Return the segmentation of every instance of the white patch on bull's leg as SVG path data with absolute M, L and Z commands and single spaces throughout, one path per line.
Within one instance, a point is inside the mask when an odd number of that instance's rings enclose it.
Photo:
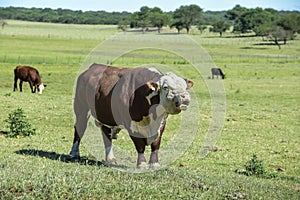
M 148 168 L 148 165 L 145 158 L 144 153 L 138 153 L 137 166 L 137 168 L 142 169 Z
M 116 159 L 113 153 L 112 144 L 112 143 L 111 139 L 108 139 L 106 135 L 102 132 L 103 139 L 105 147 L 106 161 L 107 162 L 110 164 L 117 164 Z
M 75 143 L 74 142 L 70 153 L 72 159 L 73 158 L 79 158 L 80 157 L 79 148 L 79 143 L 77 140 Z
M 117 164 L 115 156 L 114 157 L 112 146 L 107 148 L 106 148 L 105 152 L 106 150 L 106 162 L 110 163 L 111 164 Z
M 161 165 L 157 162 L 155 163 L 151 163 L 149 164 L 149 168 L 156 169 L 154 168 L 159 168 L 160 166 Z
M 158 150 L 156 150 L 152 152 L 151 153 L 149 162 L 150 168 L 155 168 L 160 167 L 160 165 L 158 161 Z
M 136 168 L 141 169 L 148 169 L 149 166 L 148 165 L 146 162 L 142 162 L 136 166 L 138 167 Z

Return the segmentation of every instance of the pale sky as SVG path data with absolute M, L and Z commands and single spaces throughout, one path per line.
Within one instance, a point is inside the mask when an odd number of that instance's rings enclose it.
M 158 7 L 165 11 L 174 11 L 182 5 L 188 5 L 195 4 L 201 7 L 205 11 L 209 10 L 216 11 L 227 10 L 232 9 L 235 5 L 239 4 L 244 7 L 251 8 L 259 7 L 264 8 L 273 8 L 277 10 L 296 10 L 300 11 L 300 0 L 0 0 L 0 7 L 7 7 L 11 6 L 16 7 L 25 7 L 32 8 L 30 7 L 45 8 L 62 8 L 74 10 L 79 10 L 86 11 L 91 10 L 95 11 L 104 10 L 109 12 L 116 11 L 120 12 L 123 11 L 133 12 L 138 11 L 143 6 L 154 7 Z

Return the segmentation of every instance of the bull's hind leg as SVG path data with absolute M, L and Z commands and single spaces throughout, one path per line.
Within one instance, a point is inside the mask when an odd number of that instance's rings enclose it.
M 103 126 L 101 127 L 103 139 L 105 148 L 106 158 L 106 162 L 109 164 L 117 164 L 115 157 L 113 153 L 112 146 L 112 140 L 110 135 L 111 133 L 111 129 L 107 127 Z
M 17 83 L 18 79 L 15 75 L 14 80 L 14 87 L 13 91 L 16 91 L 17 87 Z
M 21 79 L 19 85 L 20 92 L 22 92 L 22 87 L 23 81 Z
M 79 146 L 80 144 L 81 138 L 82 138 L 87 127 L 87 124 L 89 116 L 88 110 L 89 111 L 87 107 L 78 105 L 75 99 L 74 105 L 74 109 L 76 117 L 76 120 L 74 128 L 74 138 L 72 148 L 70 154 L 72 158 L 80 158 Z

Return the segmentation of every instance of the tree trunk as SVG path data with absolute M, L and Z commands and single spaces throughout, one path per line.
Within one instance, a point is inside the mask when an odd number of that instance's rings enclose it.
M 279 43 L 278 44 L 278 39 L 276 37 L 274 41 L 276 45 L 277 45 L 280 50 L 281 48 L 281 47 Z

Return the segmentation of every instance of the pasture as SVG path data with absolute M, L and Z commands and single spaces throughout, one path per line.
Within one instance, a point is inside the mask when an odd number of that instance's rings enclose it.
M 223 82 L 226 93 L 226 114 L 225 123 L 221 134 L 208 156 L 201 158 L 200 151 L 211 120 L 211 98 L 206 85 L 206 81 L 219 81 L 200 76 L 189 63 L 176 55 L 151 49 L 133 51 L 116 60 L 111 64 L 127 67 L 136 67 L 145 64 L 167 65 L 172 70 L 194 81 L 194 100 L 198 102 L 199 113 L 187 117 L 192 118 L 199 115 L 199 125 L 191 144 L 183 154 L 173 162 L 159 170 L 137 171 L 128 172 L 105 166 L 101 161 L 104 157 L 96 158 L 88 146 L 81 145 L 81 161 L 68 160 L 73 138 L 73 113 L 72 104 L 75 81 L 82 63 L 87 62 L 86 57 L 97 45 L 118 32 L 115 26 L 68 25 L 12 21 L 8 21 L 9 25 L 0 31 L 0 148 L 0 199 L 271 199 L 300 199 L 300 126 L 299 122 L 300 78 L 300 35 L 279 50 L 277 47 L 264 42 L 258 37 L 232 37 L 228 32 L 223 39 L 217 35 L 208 33 L 186 36 L 191 38 L 204 48 L 211 56 L 216 65 L 227 75 Z M 42 95 L 31 94 L 28 83 L 23 83 L 23 93 L 13 91 L 13 69 L 19 64 L 32 66 L 38 69 L 47 86 Z M 5 138 L 6 126 L 4 122 L 10 112 L 19 107 L 23 109 L 33 127 L 38 131 L 36 135 L 24 138 Z M 245 165 L 252 157 L 254 153 L 263 162 L 266 170 L 277 175 L 272 178 L 262 178 L 238 173 L 245 169 Z M 172 139 L 173 132 L 177 130 L 180 116 L 170 116 L 164 133 L 162 147 L 167 146 Z M 133 144 L 126 132 L 122 131 L 114 145 L 131 152 L 136 160 Z M 173 147 L 180 148 L 180 142 Z M 156 33 L 146 33 L 159 37 Z M 98 151 L 104 153 L 103 148 Z

